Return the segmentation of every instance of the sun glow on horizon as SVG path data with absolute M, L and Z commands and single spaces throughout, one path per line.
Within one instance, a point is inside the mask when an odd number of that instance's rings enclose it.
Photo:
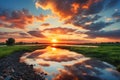
M 53 47 L 52 46 L 52 51 L 55 51 L 57 49 Z
M 58 41 L 58 40 L 54 38 L 55 39 L 51 39 L 52 44 L 53 43 L 57 43 Z

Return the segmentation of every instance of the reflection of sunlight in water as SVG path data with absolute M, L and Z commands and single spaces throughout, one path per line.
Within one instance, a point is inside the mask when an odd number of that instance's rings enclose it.
M 57 48 L 52 48 L 53 51 L 57 50 L 55 49 Z
M 21 57 L 20 61 L 29 64 L 33 64 L 36 72 L 40 72 L 42 71 L 48 74 L 46 77 L 49 80 L 120 80 L 120 74 L 116 71 L 115 71 L 113 66 L 110 65 L 105 63 L 106 62 L 101 62 L 101 61 L 85 57 L 81 54 L 78 54 L 78 53 L 63 49 L 56 48 L 54 47 L 50 47 L 50 46 L 45 49 L 35 51 L 30 53 L 26 53 Z

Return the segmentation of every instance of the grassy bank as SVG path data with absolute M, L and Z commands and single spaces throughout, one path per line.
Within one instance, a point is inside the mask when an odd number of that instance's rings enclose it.
M 101 44 L 103 45 L 99 45 L 99 47 L 94 47 L 96 48 L 90 47 L 82 47 L 68 46 L 63 46 L 59 48 L 69 49 L 69 50 L 77 52 L 89 57 L 96 58 L 100 60 L 105 61 L 117 67 L 118 71 L 120 71 L 120 45 L 113 44 L 111 45 L 112 44 L 108 45 L 110 44 L 105 45 Z M 7 56 L 13 53 L 19 51 L 23 51 L 21 50 L 26 51 L 32 51 L 38 49 L 42 49 L 46 47 L 44 46 L 28 46 L 22 45 L 24 46 L 20 45 L 22 46 L 18 45 L 14 45 L 16 46 L 8 46 L 0 47 L 0 58 Z
M 32 51 L 37 49 L 41 49 L 45 47 L 46 46 L 26 46 L 20 45 L 17 45 L 13 46 L 6 46 L 0 47 L 0 58 L 2 58 L 11 54 L 18 51 Z
M 120 45 L 116 45 L 112 44 L 114 45 L 98 45 L 100 46 L 95 48 L 91 47 L 77 47 L 67 46 L 63 46 L 60 48 L 68 49 L 72 51 L 74 51 L 82 54 L 88 57 L 96 58 L 100 60 L 105 61 L 111 64 L 112 64 L 117 67 L 118 71 L 120 71 Z

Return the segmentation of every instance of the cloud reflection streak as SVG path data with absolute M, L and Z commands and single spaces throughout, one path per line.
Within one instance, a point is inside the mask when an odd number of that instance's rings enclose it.
M 82 55 L 83 54 L 78 54 L 78 53 L 63 49 L 56 48 L 54 47 L 50 47 L 50 46 L 46 48 L 41 50 L 37 50 L 30 53 L 26 53 L 20 58 L 21 62 L 24 62 L 28 64 L 35 64 L 35 66 L 34 67 L 36 72 L 40 72 L 42 71 L 48 74 L 46 77 L 49 80 L 120 80 L 120 73 L 115 70 L 115 67 L 105 62 L 100 61 L 95 59 L 88 58 Z

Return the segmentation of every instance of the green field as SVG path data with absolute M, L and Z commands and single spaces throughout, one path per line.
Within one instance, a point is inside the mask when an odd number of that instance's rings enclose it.
M 91 47 L 80 47 L 66 46 L 60 46 L 60 48 L 62 48 L 77 52 L 86 56 L 89 57 L 95 58 L 100 60 L 105 61 L 117 67 L 117 70 L 120 71 L 120 45 L 112 44 L 109 44 L 105 45 L 98 45 L 98 47 L 93 47 L 95 48 Z M 19 51 L 23 51 L 21 50 L 26 51 L 32 51 L 38 49 L 42 49 L 46 47 L 44 46 L 28 46 L 20 45 L 22 46 L 18 45 L 14 45 L 16 46 L 8 46 L 0 47 L 0 58 L 7 56 L 13 53 Z
M 16 45 L 14 46 L 8 46 L 0 47 L 0 58 L 2 58 L 16 52 L 21 51 L 33 51 L 33 50 L 45 48 L 45 46 L 28 46 L 20 45 Z
M 110 44 L 105 45 L 100 45 L 97 47 L 92 48 L 94 47 L 79 47 L 65 46 L 59 47 L 62 48 L 77 52 L 86 56 L 89 57 L 95 58 L 100 60 L 105 61 L 117 67 L 117 70 L 120 71 L 120 45 L 112 44 L 109 45 Z

